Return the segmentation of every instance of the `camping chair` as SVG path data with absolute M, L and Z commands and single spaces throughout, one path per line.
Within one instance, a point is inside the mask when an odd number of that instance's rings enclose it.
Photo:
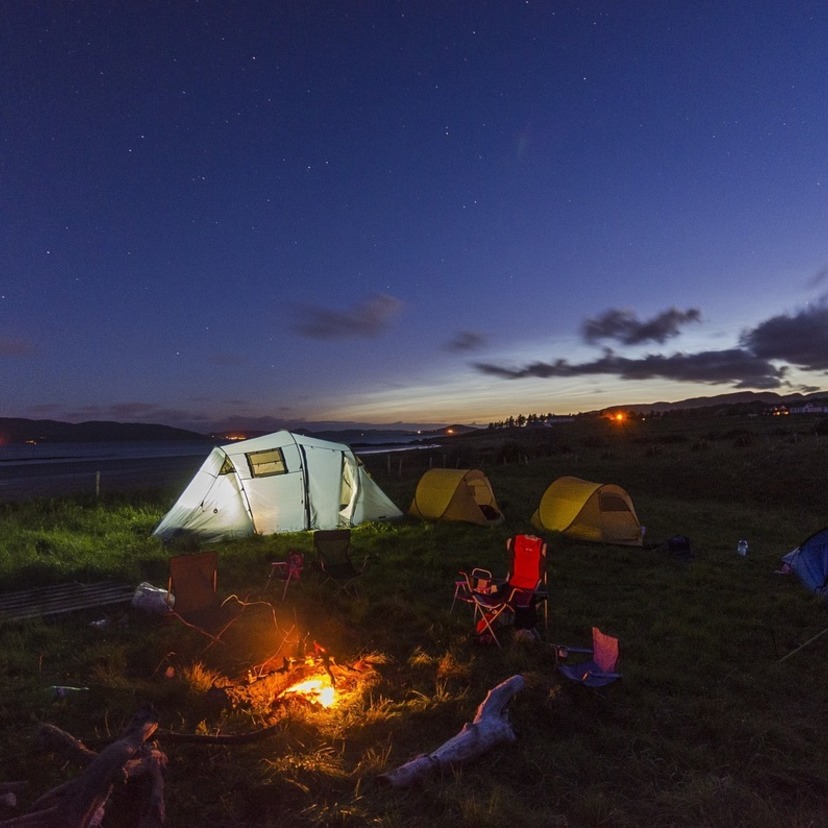
M 476 632 L 480 634 L 487 632 L 500 647 L 494 624 L 505 615 L 511 616 L 516 626 L 534 630 L 537 603 L 544 603 L 544 628 L 548 629 L 546 556 L 548 546 L 541 538 L 531 535 L 519 534 L 507 540 L 507 549 L 510 555 L 509 569 L 506 581 L 493 592 L 470 589 L 475 612 Z
M 238 617 L 239 612 L 230 613 L 217 595 L 217 552 L 203 552 L 172 557 L 169 561 L 169 591 L 174 595 L 173 614 L 186 625 L 194 628 L 215 641 L 219 640 L 221 636 Z
M 298 551 L 293 550 L 289 552 L 285 561 L 275 561 L 271 563 L 271 567 L 266 586 L 264 591 L 266 591 L 273 579 L 284 580 L 284 586 L 281 600 L 284 601 L 289 586 L 291 582 L 300 580 L 304 564 L 304 557 L 302 553 Z
M 462 570 L 459 574 L 463 577 L 455 581 L 455 587 L 450 614 L 458 601 L 474 606 L 473 594 L 489 594 L 497 585 L 490 570 L 478 567 L 473 569 L 470 574 Z
M 335 530 L 315 530 L 313 537 L 314 545 L 323 577 L 322 584 L 330 582 L 336 586 L 338 591 L 343 591 L 354 597 L 358 597 L 358 586 L 357 579 L 362 575 L 368 560 L 367 556 L 363 562 L 362 566 L 358 568 L 352 563 L 350 556 L 350 547 L 351 533 L 349 529 L 339 529 Z
M 186 617 L 216 608 L 219 604 L 217 593 L 217 552 L 204 552 L 195 554 L 181 555 L 169 559 L 169 583 L 168 588 L 175 598 L 174 609 L 177 614 Z
M 620 678 L 621 674 L 616 671 L 617 663 L 619 656 L 619 648 L 618 639 L 601 632 L 596 626 L 592 628 L 593 645 L 592 649 L 560 647 L 556 648 L 556 655 L 566 657 L 569 651 L 576 652 L 591 652 L 593 656 L 592 660 L 572 665 L 559 664 L 558 669 L 569 679 L 588 687 L 603 687 Z

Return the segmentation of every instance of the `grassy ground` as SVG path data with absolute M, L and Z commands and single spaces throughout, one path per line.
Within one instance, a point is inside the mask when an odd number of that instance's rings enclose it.
M 459 439 L 438 450 L 365 458 L 376 480 L 405 511 L 428 464 L 481 468 L 488 474 L 508 521 L 497 529 L 411 521 L 354 530 L 353 551 L 374 555 L 357 600 L 337 595 L 310 575 L 276 608 L 249 606 L 220 645 L 179 624 L 114 613 L 105 628 L 90 626 L 101 611 L 0 626 L 0 780 L 28 779 L 21 806 L 79 770 L 36 747 L 38 723 L 50 722 L 90 742 L 115 736 L 139 705 L 151 701 L 161 714 L 160 746 L 170 757 L 167 779 L 168 824 L 178 826 L 451 825 L 802 826 L 823 824 L 828 795 L 828 742 L 824 735 L 824 688 L 828 683 L 828 634 L 781 663 L 779 659 L 828 626 L 825 608 L 793 579 L 773 574 L 781 555 L 828 521 L 824 496 L 827 438 L 809 419 L 684 418 L 625 423 L 579 422 L 548 430 Z M 689 564 L 654 549 L 607 548 L 549 536 L 550 630 L 545 643 L 508 642 L 503 650 L 473 644 L 466 608 L 449 613 L 455 575 L 460 568 L 483 564 L 503 573 L 506 537 L 530 529 L 529 519 L 548 483 L 563 473 L 628 488 L 652 543 L 678 533 L 689 536 L 696 556 Z M 152 492 L 99 501 L 70 499 L 0 506 L 0 576 L 5 590 L 70 579 L 114 578 L 165 585 L 169 551 L 148 537 L 176 493 Z M 410 791 L 379 786 L 377 775 L 441 744 L 469 721 L 490 687 L 519 672 L 528 685 L 510 704 L 517 741 Z M 271 706 L 270 701 L 211 691 L 213 685 L 243 686 L 251 668 L 295 650 L 299 636 L 324 644 L 353 677 L 337 705 L 328 711 L 307 705 Z M 311 535 L 302 534 L 219 543 L 220 593 L 255 600 L 265 584 L 269 562 L 294 547 L 311 552 Z M 599 694 L 562 683 L 548 642 L 588 643 L 592 624 L 620 638 L 622 680 Z M 278 723 L 274 736 L 247 744 L 223 746 L 165 740 L 164 734 L 240 734 Z M 130 805 L 119 790 L 108 824 L 130 824 Z M 84 693 L 56 700 L 45 689 L 54 684 L 88 686 Z M 740 536 L 751 542 L 746 560 L 734 553 Z

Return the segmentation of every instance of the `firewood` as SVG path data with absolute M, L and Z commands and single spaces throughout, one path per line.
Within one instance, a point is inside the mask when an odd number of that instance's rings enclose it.
M 523 676 L 515 675 L 490 690 L 485 699 L 479 706 L 473 721 L 464 725 L 460 732 L 431 753 L 418 756 L 394 770 L 378 777 L 379 782 L 395 787 L 407 787 L 423 780 L 433 772 L 474 759 L 497 745 L 516 741 L 516 736 L 508 720 L 508 705 L 514 695 L 526 686 Z
M 37 800 L 28 814 L 0 822 L 0 828 L 85 828 L 98 823 L 109 797 L 113 784 L 120 774 L 124 778 L 146 773 L 152 780 L 149 809 L 140 825 L 149 828 L 163 824 L 164 817 L 162 769 L 167 758 L 159 752 L 143 748 L 158 727 L 158 718 L 153 708 L 147 707 L 136 712 L 119 739 L 96 755 L 73 737 L 56 728 L 46 728 L 46 738 L 53 745 L 62 747 L 76 759 L 88 763 L 86 770 L 77 778 L 52 789 Z

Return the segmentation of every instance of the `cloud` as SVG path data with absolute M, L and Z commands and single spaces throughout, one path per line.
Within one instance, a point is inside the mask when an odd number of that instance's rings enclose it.
M 629 358 L 606 348 L 600 358 L 577 363 L 562 359 L 530 362 L 520 367 L 493 363 L 476 363 L 472 366 L 481 373 L 506 379 L 572 377 L 592 375 L 606 375 L 625 380 L 645 380 L 654 379 L 711 384 L 728 384 L 736 388 L 769 389 L 792 386 L 788 376 L 791 367 L 828 373 L 828 294 L 805 309 L 793 314 L 782 314 L 769 318 L 742 334 L 737 347 L 722 350 L 693 353 L 653 354 Z M 680 326 L 701 320 L 699 309 L 678 310 L 671 308 L 645 321 L 640 321 L 629 311 L 611 310 L 596 318 L 585 320 L 582 330 L 587 341 L 609 338 L 631 345 L 647 341 L 662 342 L 678 334 Z M 801 385 L 799 390 L 815 390 L 808 386 Z
M 683 311 L 671 307 L 648 320 L 640 321 L 632 311 L 612 308 L 599 317 L 585 320 L 582 326 L 582 332 L 585 340 L 590 343 L 611 339 L 626 345 L 635 345 L 647 342 L 656 342 L 660 344 L 678 335 L 682 326 L 692 322 L 698 322 L 702 319 L 700 310 L 693 308 Z
M 808 281 L 808 287 L 816 287 L 828 280 L 828 264 L 818 270 Z
M 605 374 L 628 380 L 662 379 L 713 384 L 729 383 L 739 388 L 778 388 L 785 384 L 786 368 L 774 366 L 771 362 L 760 358 L 743 349 L 701 352 L 695 354 L 649 355 L 639 358 L 629 359 L 608 351 L 600 358 L 592 361 L 574 364 L 564 360 L 532 363 L 522 368 L 508 368 L 492 364 L 479 363 L 474 366 L 480 372 L 509 379 L 564 377 Z
M 23 340 L 5 337 L 0 337 L 0 358 L 17 358 L 33 356 L 39 354 L 39 348 L 33 343 Z
M 403 303 L 387 294 L 377 294 L 361 304 L 349 310 L 340 311 L 313 306 L 304 306 L 302 310 L 303 318 L 296 325 L 297 332 L 306 337 L 323 340 L 351 338 L 357 337 L 370 338 L 378 336 L 387 329 L 393 319 L 399 312 Z
M 487 338 L 482 334 L 477 332 L 467 331 L 460 331 L 452 340 L 445 345 L 445 349 L 449 351 L 460 352 L 468 352 L 477 350 L 484 346 Z
M 824 298 L 817 303 L 793 315 L 784 314 L 769 318 L 741 336 L 741 344 L 759 357 L 784 361 L 807 370 L 828 371 L 828 301 Z

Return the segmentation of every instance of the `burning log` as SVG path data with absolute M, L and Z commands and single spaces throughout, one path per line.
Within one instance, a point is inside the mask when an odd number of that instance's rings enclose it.
M 84 828 L 99 824 L 115 781 L 120 775 L 128 780 L 147 775 L 152 782 L 148 809 L 142 819 L 135 824 L 142 828 L 153 828 L 164 824 L 165 815 L 162 770 L 166 763 L 166 756 L 159 751 L 147 747 L 145 743 L 157 729 L 158 719 L 154 709 L 147 707 L 136 713 L 119 739 L 97 754 L 87 748 L 72 736 L 51 726 L 46 731 L 45 737 L 49 745 L 64 749 L 76 760 L 87 763 L 87 768 L 81 776 L 49 791 L 37 800 L 28 814 L 0 822 L 0 828 Z
M 515 675 L 490 690 L 485 699 L 479 706 L 473 721 L 465 724 L 460 732 L 431 753 L 418 756 L 394 770 L 378 777 L 378 781 L 393 787 L 406 787 L 421 781 L 435 771 L 476 758 L 497 745 L 516 741 L 516 736 L 508 720 L 508 705 L 514 695 L 526 686 L 522 675 Z

